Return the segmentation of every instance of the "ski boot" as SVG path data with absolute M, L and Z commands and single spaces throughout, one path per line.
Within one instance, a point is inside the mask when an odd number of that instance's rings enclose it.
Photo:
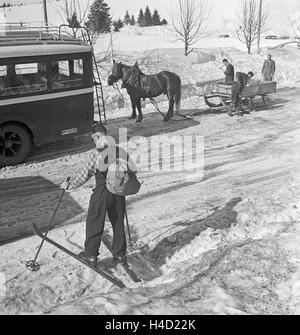
M 84 252 L 80 252 L 78 255 L 79 258 L 90 264 L 95 267 L 97 266 L 97 256 L 90 256 L 88 255 Z
M 233 117 L 232 108 L 233 110 L 233 106 L 234 105 L 230 104 L 227 114 L 228 116 Z
M 113 260 L 112 262 L 114 267 L 118 265 L 119 264 L 127 266 L 128 265 L 126 256 L 115 256 L 114 255 Z

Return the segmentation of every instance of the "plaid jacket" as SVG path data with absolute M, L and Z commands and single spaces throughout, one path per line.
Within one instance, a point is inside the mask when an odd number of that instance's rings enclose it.
M 111 151 L 112 149 L 108 150 L 102 150 L 102 151 L 95 149 L 91 152 L 88 158 L 87 162 L 85 166 L 81 172 L 70 185 L 69 190 L 75 190 L 83 185 L 92 177 L 99 171 L 102 172 L 106 172 L 110 164 L 116 161 L 116 152 L 114 147 L 115 152 Z M 127 160 L 128 168 L 133 172 L 137 172 L 137 169 L 135 165 L 129 157 L 125 150 L 118 148 L 118 156 L 122 159 Z

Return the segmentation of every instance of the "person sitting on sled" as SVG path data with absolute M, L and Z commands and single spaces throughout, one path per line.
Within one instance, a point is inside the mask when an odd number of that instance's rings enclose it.
M 116 160 L 116 148 L 118 148 L 118 157 L 122 157 L 127 163 L 128 168 L 134 173 L 136 173 L 136 167 L 126 152 L 122 149 L 116 146 L 115 141 L 107 135 L 107 129 L 101 124 L 97 124 L 92 126 L 92 138 L 96 148 L 92 151 L 84 168 L 74 181 L 69 184 L 65 182 L 60 187 L 68 191 L 73 191 L 83 185 L 93 176 L 95 176 L 96 184 L 90 199 L 86 223 L 86 238 L 83 252 L 79 253 L 79 257 L 95 266 L 97 265 L 97 257 L 99 254 L 99 250 L 104 229 L 105 219 L 107 211 L 113 230 L 113 241 L 112 245 L 115 265 L 119 262 L 126 263 L 126 239 L 124 226 L 125 206 L 125 196 L 116 195 L 108 191 L 106 183 L 106 179 L 109 166 Z

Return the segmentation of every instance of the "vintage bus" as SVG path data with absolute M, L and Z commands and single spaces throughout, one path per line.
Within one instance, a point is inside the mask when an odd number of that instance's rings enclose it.
M 33 144 L 38 145 L 86 133 L 90 131 L 94 118 L 93 50 L 91 46 L 78 40 L 67 40 L 48 38 L 26 38 L 18 39 L 4 38 L 0 36 L 0 166 L 15 165 L 24 161 L 32 151 Z

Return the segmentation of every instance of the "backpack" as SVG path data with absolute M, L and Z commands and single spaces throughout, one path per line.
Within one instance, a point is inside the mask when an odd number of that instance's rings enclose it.
M 109 192 L 121 196 L 126 196 L 135 194 L 139 192 L 141 185 L 137 178 L 136 173 L 132 172 L 129 168 L 127 162 L 123 161 L 118 158 L 116 161 L 109 165 L 106 177 L 106 187 Z

